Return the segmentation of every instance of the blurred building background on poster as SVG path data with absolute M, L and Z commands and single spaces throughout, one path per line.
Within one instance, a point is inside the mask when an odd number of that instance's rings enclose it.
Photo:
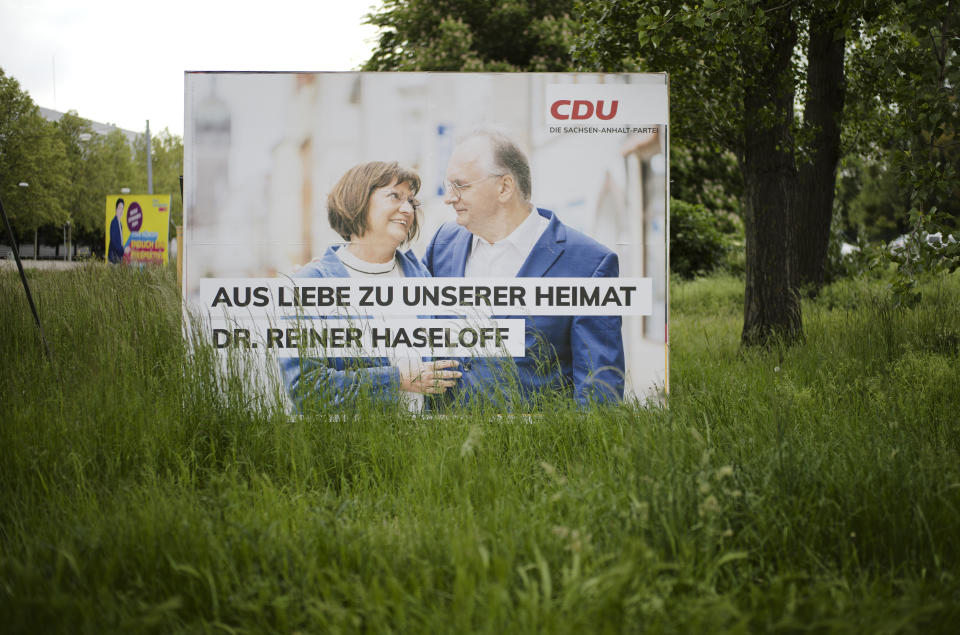
M 358 163 L 375 160 L 396 161 L 419 172 L 423 182 L 420 197 L 424 205 L 420 237 L 411 247 L 419 257 L 439 225 L 456 219 L 453 210 L 443 203 L 441 185 L 447 162 L 457 138 L 480 126 L 496 127 L 515 140 L 531 161 L 534 205 L 553 210 L 564 223 L 598 240 L 619 255 L 621 276 L 654 278 L 654 312 L 652 316 L 624 318 L 624 336 L 629 389 L 640 398 L 665 385 L 666 287 L 666 134 L 663 125 L 648 134 L 550 134 L 545 105 L 547 84 L 665 82 L 664 76 L 573 74 L 317 73 L 289 74 L 193 73 L 188 74 L 185 173 L 185 224 L 190 251 L 184 264 L 188 298 L 196 295 L 201 277 L 244 278 L 286 276 L 342 239 L 328 226 L 326 194 L 347 169 Z

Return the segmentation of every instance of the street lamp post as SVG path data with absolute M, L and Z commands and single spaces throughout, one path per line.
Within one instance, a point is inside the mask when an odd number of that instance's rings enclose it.
M 147 176 L 147 186 L 148 188 L 147 193 L 152 195 L 153 193 L 152 151 L 152 145 L 150 132 L 149 119 L 146 122 L 146 154 Z
M 72 224 L 69 219 L 66 224 L 66 228 L 67 238 L 65 238 L 65 247 L 67 247 L 67 254 L 65 259 L 72 262 Z M 84 160 L 86 158 L 88 147 L 87 145 L 94 136 L 88 132 L 83 132 L 78 135 L 79 142 L 82 142 L 81 146 L 81 150 Z
M 34 244 L 34 260 L 38 260 L 38 231 L 39 230 L 35 229 Z M 24 181 L 18 183 L 18 187 L 24 188 L 29 188 L 29 183 Z

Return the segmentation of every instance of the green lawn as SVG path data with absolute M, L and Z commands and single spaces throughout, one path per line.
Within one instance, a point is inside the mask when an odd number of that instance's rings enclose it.
M 347 413 L 290 419 L 244 391 L 240 381 L 218 381 L 210 350 L 187 351 L 182 341 L 178 292 L 171 270 L 139 272 L 99 265 L 29 276 L 54 357 L 46 363 L 17 274 L 0 271 L 0 630 L 7 632 L 551 632 L 818 632 L 907 633 L 956 632 L 960 607 L 960 275 L 928 282 L 918 308 L 896 310 L 882 282 L 839 282 L 803 305 L 806 340 L 793 348 L 741 351 L 742 281 L 721 276 L 673 286 L 671 301 L 671 392 L 668 409 L 608 408 L 586 413 L 558 405 L 534 420 L 474 412 L 426 420 L 360 405 Z

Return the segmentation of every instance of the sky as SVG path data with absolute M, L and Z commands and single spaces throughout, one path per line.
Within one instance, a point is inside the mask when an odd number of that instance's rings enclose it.
M 183 136 L 184 70 L 304 71 L 353 71 L 369 56 L 375 44 L 376 28 L 362 24 L 363 16 L 379 6 L 379 0 L 258 0 L 162 0 L 150 3 L 133 0 L 0 0 L 0 69 L 16 79 L 37 105 L 61 111 L 75 110 L 81 117 L 135 131 L 143 131 L 148 119 L 152 135 L 165 129 Z

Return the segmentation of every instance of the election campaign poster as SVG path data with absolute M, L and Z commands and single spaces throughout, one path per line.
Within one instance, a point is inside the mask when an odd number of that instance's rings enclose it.
M 170 201 L 170 195 L 158 195 L 146 194 L 130 195 L 123 194 L 106 196 L 106 219 L 105 252 L 107 261 L 115 264 L 150 265 L 165 265 L 168 261 L 168 236 Z
M 259 369 L 251 372 L 278 384 L 292 410 L 304 410 L 312 399 L 344 404 L 362 384 L 382 399 L 403 400 L 414 410 L 471 404 L 483 398 L 511 410 L 535 410 L 547 394 L 575 400 L 578 404 L 661 401 L 668 388 L 667 322 L 668 80 L 666 74 L 508 73 L 303 73 L 187 72 L 185 78 L 185 121 L 183 296 L 194 338 Z

